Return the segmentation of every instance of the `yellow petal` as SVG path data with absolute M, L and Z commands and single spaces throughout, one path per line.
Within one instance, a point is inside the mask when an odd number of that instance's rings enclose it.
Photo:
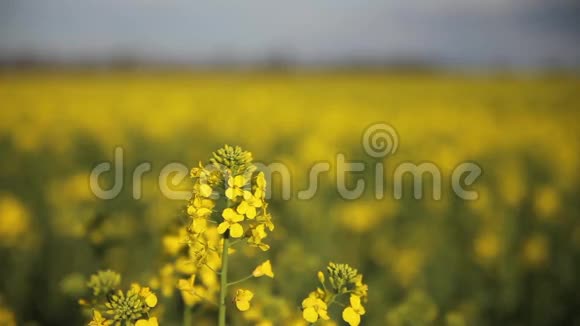
M 189 281 L 185 279 L 180 279 L 178 282 L 177 287 L 178 289 L 186 291 L 191 290 L 193 289 Z
M 242 301 L 248 301 L 252 300 L 253 296 L 254 296 L 253 292 L 249 290 L 239 289 L 238 289 L 236 293 L 236 299 Z
M 226 232 L 230 226 L 229 222 L 226 221 L 219 224 L 217 230 L 219 234 L 222 234 Z
M 234 238 L 238 238 L 242 236 L 244 232 L 243 229 L 243 228 L 240 224 L 236 223 L 230 225 L 230 235 Z M 219 226 L 218 228 L 218 233 L 219 231 Z M 222 233 L 221 231 L 220 233 Z
M 141 319 L 136 322 L 135 326 L 150 326 L 149 321 L 142 319 Z
M 328 315 L 327 310 L 325 309 L 319 309 L 318 312 L 319 316 L 324 320 L 328 320 L 331 318 Z
M 135 326 L 158 326 L 158 321 L 156 317 L 153 317 L 148 320 L 142 319 L 141 319 L 136 322 Z
M 244 220 L 244 216 L 236 213 L 232 216 L 232 221 L 235 222 L 240 222 Z
M 239 214 L 238 214 L 231 208 L 226 208 L 222 213 L 222 217 L 227 221 L 235 221 L 241 217 L 244 218 Z
M 207 208 L 203 207 L 202 207 L 198 209 L 197 208 L 196 214 L 201 217 L 207 216 L 211 214 L 211 210 Z
M 256 198 L 262 198 L 257 196 L 259 195 L 260 197 L 261 195 L 262 194 L 258 194 L 259 189 L 258 191 L 257 189 L 256 194 L 257 194 L 254 199 L 252 203 L 253 206 L 256 207 L 262 207 L 263 205 L 262 201 L 259 199 Z
M 193 232 L 199 234 L 199 233 L 203 233 L 207 228 L 207 220 L 204 218 L 194 218 L 192 224 L 192 228 Z
M 304 319 L 307 321 L 311 323 L 315 323 L 318 319 L 318 315 L 315 310 L 314 308 L 310 307 L 305 309 L 304 309 L 302 314 Z
M 234 178 L 234 185 L 239 188 L 243 187 L 245 184 L 246 183 L 245 178 L 243 175 L 239 175 Z
M 312 307 L 316 305 L 316 298 L 312 297 L 307 297 L 309 298 L 305 298 L 302 302 L 302 306 L 303 308 L 307 308 Z
M 356 313 L 354 309 L 352 307 L 348 307 L 343 310 L 342 314 L 343 320 L 347 322 L 350 326 L 358 326 L 360 323 L 360 315 Z
M 249 207 L 248 203 L 246 201 L 242 201 L 238 206 L 237 209 L 236 209 L 239 214 L 245 214 L 247 210 Z
M 269 250 L 270 246 L 266 244 L 260 243 L 259 245 L 258 243 L 258 247 L 263 251 L 265 251 Z
M 235 197 L 235 192 L 233 188 L 228 188 L 225 193 L 226 197 L 230 199 L 234 200 L 236 196 Z
M 208 197 L 211 196 L 212 192 L 213 191 L 209 185 L 205 184 L 201 184 L 199 188 L 200 194 L 200 195 L 204 197 Z
M 131 291 L 132 289 L 135 293 L 139 293 L 141 290 L 141 286 L 137 283 L 132 283 L 131 286 Z
M 147 306 L 151 307 L 151 308 L 156 306 L 158 301 L 157 296 L 154 294 L 152 293 L 145 298 L 145 303 L 146 301 Z
M 243 311 L 247 311 L 250 307 L 250 303 L 247 301 L 236 301 L 236 306 L 238 310 Z
M 256 212 L 256 208 L 251 206 L 249 206 L 246 210 L 246 215 L 249 219 L 253 219 L 255 218 L 257 214 Z
M 253 276 L 256 277 L 267 276 L 273 278 L 274 278 L 274 276 L 270 260 L 268 260 L 258 266 L 253 272 Z
M 356 309 L 360 307 L 361 307 L 361 301 L 359 296 L 357 295 L 352 294 L 350 297 L 350 303 L 353 308 Z

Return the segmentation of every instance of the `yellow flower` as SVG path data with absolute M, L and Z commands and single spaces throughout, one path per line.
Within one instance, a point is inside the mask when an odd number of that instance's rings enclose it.
M 147 320 L 143 319 L 138 320 L 135 325 L 136 326 L 159 326 L 158 321 L 156 317 L 152 317 Z
M 229 228 L 230 234 L 233 238 L 238 238 L 242 236 L 244 231 L 242 225 L 238 223 L 244 220 L 243 215 L 237 214 L 232 208 L 228 208 L 223 211 L 222 215 L 225 221 L 219 224 L 217 230 L 219 234 L 224 234 Z
M 262 251 L 265 251 L 269 249 L 269 245 L 263 243 L 262 241 L 267 235 L 265 231 L 265 227 L 263 223 L 250 230 L 251 231 L 251 235 L 249 239 L 248 238 L 248 243 L 253 246 L 259 247 Z
M 149 287 L 142 287 L 138 284 L 134 282 L 131 286 L 132 290 L 144 299 L 145 302 L 148 307 L 152 308 L 156 306 L 158 301 L 157 296 L 152 292 L 151 291 Z
M 347 322 L 351 326 L 358 326 L 361 320 L 360 316 L 365 314 L 365 310 L 361 303 L 360 297 L 356 295 L 350 295 L 350 306 L 345 308 L 342 313 L 343 320 Z
M 110 321 L 104 318 L 99 311 L 95 310 L 93 310 L 93 319 L 89 322 L 88 326 L 107 326 L 112 324 L 112 321 Z
M 194 285 L 195 281 L 195 275 L 193 275 L 188 279 L 180 279 L 178 282 L 177 287 L 181 292 L 184 303 L 188 306 L 192 306 L 201 301 L 202 300 L 200 296 L 197 292 L 196 293 L 197 289 Z
M 244 191 L 243 196 L 244 200 L 238 205 L 237 210 L 238 214 L 244 214 L 250 219 L 254 219 L 257 214 L 256 208 L 262 207 L 262 201 L 255 196 L 249 191 Z
M 267 276 L 271 278 L 274 278 L 274 274 L 272 270 L 272 268 L 270 260 L 268 260 L 257 266 L 253 272 L 253 276 L 256 277 Z
M 207 228 L 207 219 L 203 218 L 195 218 L 192 220 L 191 227 L 191 231 L 195 234 L 200 234 L 204 232 Z
M 236 200 L 237 198 L 238 197 L 243 195 L 243 191 L 242 188 L 246 184 L 246 180 L 244 176 L 243 175 L 239 175 L 234 177 L 230 177 L 227 182 L 228 186 L 228 188 L 225 193 L 226 197 L 232 200 Z
M 247 311 L 250 307 L 250 302 L 252 299 L 254 295 L 250 290 L 238 289 L 236 293 L 235 299 L 234 299 L 237 309 L 241 311 Z
M 166 253 L 172 256 L 174 256 L 182 249 L 184 245 L 183 241 L 183 237 L 179 235 L 167 235 L 162 238 L 162 241 L 163 247 Z
M 152 293 L 148 287 L 144 287 L 141 291 L 140 295 L 145 299 L 145 303 L 148 304 L 146 305 L 152 308 L 156 306 L 158 302 L 158 300 L 157 296 L 153 293 Z
M 264 211 L 264 213 L 256 219 L 259 222 L 269 229 L 269 231 L 273 231 L 274 229 L 274 225 L 272 221 L 272 216 Z
M 207 184 L 203 183 L 199 185 L 199 194 L 204 197 L 206 198 L 210 197 L 213 191 L 211 187 Z
M 189 215 L 195 218 L 196 217 L 206 217 L 210 215 L 212 211 L 211 212 L 211 208 L 213 208 L 213 203 L 211 200 L 205 199 L 205 200 L 198 197 L 196 197 L 191 203 L 188 207 L 187 210 L 188 215 Z
M 303 312 L 302 313 L 304 319 L 311 323 L 315 323 L 320 317 L 324 320 L 330 320 L 327 311 L 327 307 L 326 303 L 315 295 L 312 294 L 307 298 L 302 301 Z

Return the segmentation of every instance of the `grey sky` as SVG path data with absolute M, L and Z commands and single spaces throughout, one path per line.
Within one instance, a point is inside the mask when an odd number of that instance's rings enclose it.
M 499 63 L 526 66 L 552 64 L 580 67 L 580 0 L 401 0 L 397 1 L 335 0 L 256 1 L 216 0 L 201 2 L 190 0 L 0 0 L 0 55 L 9 56 L 28 52 L 43 57 L 66 59 L 102 59 L 117 55 L 130 55 L 144 58 L 165 59 L 193 62 L 206 62 L 214 60 L 259 60 L 275 54 L 281 54 L 299 62 L 331 62 L 356 59 L 391 60 L 395 59 L 422 60 L 459 65 Z

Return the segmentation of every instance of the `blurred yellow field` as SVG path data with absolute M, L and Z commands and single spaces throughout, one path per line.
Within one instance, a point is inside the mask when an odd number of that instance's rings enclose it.
M 192 168 L 224 144 L 237 145 L 253 153 L 254 160 L 266 164 L 277 162 L 287 167 L 291 177 L 290 199 L 284 197 L 281 178 L 273 178 L 269 208 L 276 228 L 266 240 L 275 278 L 251 280 L 248 286 L 255 295 L 250 311 L 229 316 L 232 325 L 303 325 L 304 298 L 316 287 L 317 274 L 330 261 L 356 266 L 369 288 L 362 325 L 489 325 L 515 320 L 540 325 L 577 323 L 580 228 L 578 199 L 580 155 L 580 119 L 579 78 L 563 75 L 472 75 L 425 73 L 304 72 L 284 73 L 171 73 L 145 72 L 4 72 L 0 79 L 0 325 L 14 325 L 14 317 L 26 325 L 77 325 L 90 319 L 90 313 L 80 308 L 77 300 L 86 297 L 88 277 L 99 269 L 113 269 L 122 275 L 124 283 L 138 282 L 151 287 L 159 299 L 155 314 L 161 325 L 181 325 L 183 304 L 194 306 L 192 318 L 198 325 L 215 325 L 215 306 L 191 300 L 176 285 L 191 271 L 187 261 L 179 260 L 188 202 L 166 198 L 160 188 L 159 173 L 168 163 L 177 162 Z M 442 200 L 433 200 L 429 181 L 423 199 L 413 199 L 410 180 L 405 178 L 403 199 L 393 197 L 393 173 L 401 162 L 431 162 L 442 171 Z M 124 149 L 124 186 L 120 194 L 111 200 L 98 199 L 89 187 L 90 173 L 99 162 L 113 162 L 116 146 Z M 362 142 L 365 128 L 384 121 L 396 130 L 399 146 L 394 154 L 379 158 L 368 156 Z M 338 154 L 367 166 L 364 172 L 350 174 L 346 181 L 352 186 L 358 178 L 370 185 L 355 201 L 341 198 L 336 188 Z M 462 162 L 476 162 L 484 172 L 470 188 L 480 194 L 477 200 L 465 201 L 454 194 L 450 183 L 452 171 Z M 242 277 L 265 259 L 263 251 L 242 247 L 230 261 L 232 277 Z M 318 191 L 306 201 L 297 194 L 308 187 L 311 168 L 318 162 L 330 162 L 330 172 L 321 174 Z M 153 170 L 144 174 L 142 198 L 134 199 L 133 171 L 142 162 L 150 162 Z M 386 188 L 384 197 L 376 200 L 373 191 L 377 163 L 382 163 Z M 341 310 L 328 309 L 331 318 L 342 326 Z M 191 190 L 191 182 L 185 181 L 170 188 Z M 112 186 L 112 174 L 102 184 Z

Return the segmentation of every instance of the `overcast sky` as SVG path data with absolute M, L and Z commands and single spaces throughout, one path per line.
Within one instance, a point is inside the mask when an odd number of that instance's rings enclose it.
M 218 60 L 258 60 L 274 56 L 283 56 L 302 63 L 331 62 L 356 59 L 424 61 L 438 63 L 465 65 L 505 64 L 523 66 L 534 66 L 550 64 L 580 67 L 580 0 L 409 0 L 387 1 L 345 0 L 295 0 L 291 1 L 257 0 L 209 0 L 205 2 L 190 0 L 0 0 L 0 55 L 5 57 L 25 53 L 48 58 L 73 59 L 104 59 L 114 56 L 136 56 L 142 58 L 166 59 L 199 63 Z

